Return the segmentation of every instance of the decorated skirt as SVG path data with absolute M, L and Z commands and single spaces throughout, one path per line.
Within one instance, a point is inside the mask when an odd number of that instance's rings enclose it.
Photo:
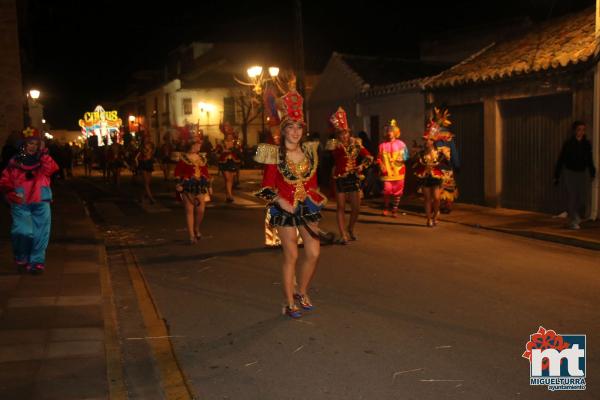
M 360 179 L 358 175 L 351 173 L 344 177 L 335 178 L 336 191 L 339 193 L 343 193 L 358 192 L 360 189 Z
M 442 178 L 436 178 L 429 176 L 419 179 L 419 186 L 424 187 L 437 187 L 441 186 L 442 182 Z
M 227 159 L 226 162 L 220 163 L 219 164 L 219 170 L 222 171 L 236 172 L 239 168 L 239 164 L 233 160 L 231 159 Z
M 267 208 L 270 217 L 269 222 L 271 226 L 276 226 L 291 227 L 304 225 L 318 222 L 321 218 L 320 207 L 308 198 L 298 204 L 294 213 L 290 213 L 284 210 L 278 204 L 270 204 Z
M 208 180 L 204 176 L 199 179 L 193 178 L 183 180 L 181 183 L 184 192 L 194 195 L 204 194 L 208 192 L 209 184 Z

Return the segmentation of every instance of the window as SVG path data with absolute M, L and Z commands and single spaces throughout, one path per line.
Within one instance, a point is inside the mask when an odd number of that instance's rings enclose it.
M 183 110 L 185 115 L 191 115 L 192 113 L 192 99 L 190 98 L 187 98 L 183 99 Z
M 234 123 L 236 122 L 235 107 L 235 99 L 232 97 L 225 97 L 224 100 L 224 110 L 223 117 L 224 121 L 227 121 L 233 124 Z

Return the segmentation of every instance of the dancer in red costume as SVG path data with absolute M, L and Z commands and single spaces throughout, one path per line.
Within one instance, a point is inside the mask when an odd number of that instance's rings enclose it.
M 316 268 L 320 252 L 320 244 L 318 230 L 318 222 L 321 218 L 320 210 L 327 198 L 319 192 L 316 173 L 318 161 L 318 147 L 316 143 L 303 143 L 303 134 L 305 127 L 303 115 L 303 99 L 294 88 L 279 99 L 277 104 L 281 117 L 281 145 L 259 144 L 255 158 L 256 161 L 265 165 L 262 187 L 255 195 L 269 202 L 270 223 L 277 228 L 281 240 L 284 258 L 282 270 L 282 279 L 285 305 L 283 310 L 290 318 L 299 318 L 303 315 L 295 302 L 295 299 L 305 312 L 314 308 L 308 295 L 308 290 Z M 298 278 L 298 287 L 296 293 L 294 287 L 295 272 L 298 255 L 297 232 L 298 228 L 304 243 L 305 254 Z
M 331 151 L 334 159 L 334 171 L 333 176 L 335 183 L 337 206 L 337 220 L 340 237 L 338 243 L 345 244 L 351 240 L 356 240 L 354 228 L 359 216 L 360 206 L 360 182 L 363 177 L 362 172 L 372 164 L 373 158 L 369 152 L 363 147 L 360 139 L 352 137 L 348 125 L 346 113 L 340 106 L 337 111 L 331 116 L 330 122 L 337 134 L 337 138 L 328 141 L 326 149 Z M 351 212 L 349 224 L 346 231 L 345 218 L 345 211 L 346 201 L 350 202 Z

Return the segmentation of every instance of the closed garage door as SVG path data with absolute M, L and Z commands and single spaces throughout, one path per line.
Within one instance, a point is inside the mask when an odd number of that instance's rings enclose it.
M 452 123 L 451 129 L 455 136 L 456 145 L 460 159 L 461 166 L 460 171 L 456 177 L 459 193 L 459 202 L 477 204 L 483 204 L 484 200 L 484 146 L 483 119 L 483 105 L 480 103 L 474 104 L 457 106 L 449 108 L 450 116 Z
M 572 120 L 572 93 L 544 96 L 504 101 L 500 103 L 502 119 L 503 151 L 502 207 L 552 213 L 565 211 L 560 192 L 553 184 L 554 167 L 564 140 L 569 137 Z

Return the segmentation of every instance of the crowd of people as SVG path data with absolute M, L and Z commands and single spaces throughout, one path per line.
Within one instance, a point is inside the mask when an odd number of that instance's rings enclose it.
M 454 175 L 460 166 L 448 111 L 435 108 L 423 135 L 422 145 L 413 145 L 411 149 L 401 140 L 401 129 L 393 119 L 384 127 L 384 141 L 375 147 L 364 132 L 356 136 L 352 134 L 345 111 L 340 107 L 329 118 L 333 134 L 324 146 L 306 133 L 302 97 L 291 83 L 289 91 L 275 101 L 276 109 L 269 115 L 271 138 L 257 146 L 254 159 L 263 169 L 262 183 L 255 195 L 267 202 L 265 221 L 266 245 L 281 246 L 283 252 L 282 281 L 284 300 L 283 313 L 294 319 L 315 308 L 308 293 L 318 262 L 321 242 L 333 236 L 320 230 L 321 210 L 330 195 L 337 203 L 336 219 L 339 235 L 336 242 L 342 246 L 359 239 L 356 230 L 362 198 L 380 192 L 383 196 L 382 217 L 399 217 L 399 204 L 404 193 L 407 170 L 414 174 L 424 205 L 427 227 L 436 227 L 441 212 L 448 212 L 459 195 Z M 153 170 L 158 159 L 165 180 L 175 179 L 173 189 L 184 210 L 189 242 L 194 245 L 202 238 L 201 227 L 206 211 L 206 203 L 211 200 L 213 179 L 208 167 L 213 159 L 223 179 L 226 203 L 234 202 L 234 188 L 243 159 L 243 149 L 232 126 L 226 121 L 219 126 L 225 139 L 213 148 L 200 129 L 177 143 L 166 136 L 158 149 L 148 135 L 139 134 L 139 144 L 127 139 L 123 145 L 116 139 L 111 145 L 98 147 L 87 146 L 76 152 L 69 145 L 45 144 L 37 130 L 28 128 L 14 146 L 2 150 L 3 171 L 0 180 L 0 190 L 10 206 L 13 221 L 11 233 L 15 264 L 20 272 L 41 273 L 45 268 L 45 254 L 50 232 L 52 192 L 50 188 L 53 177 L 60 179 L 70 176 L 74 160 L 80 155 L 88 177 L 96 163 L 102 170 L 104 178 L 118 186 L 122 168 L 131 168 L 134 177 L 143 183 L 139 201 L 155 202 L 151 187 Z M 573 125 L 573 135 L 563 146 L 556 169 L 555 180 L 564 176 L 569 197 L 570 227 L 578 230 L 585 186 L 595 175 L 590 143 L 585 137 L 585 124 L 577 120 Z M 305 248 L 301 268 L 297 271 L 299 243 Z M 350 205 L 350 218 L 346 221 L 346 206 Z

